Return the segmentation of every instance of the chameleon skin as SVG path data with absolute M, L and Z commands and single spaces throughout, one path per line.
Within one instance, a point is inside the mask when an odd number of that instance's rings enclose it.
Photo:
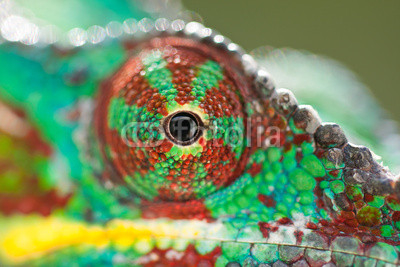
M 0 94 L 4 103 L 2 113 L 19 120 L 20 124 L 2 123 L 1 145 L 1 183 L 0 200 L 9 200 L 0 204 L 0 265 L 67 266 L 74 265 L 115 266 L 224 266 L 229 263 L 251 266 L 260 264 L 306 266 L 322 266 L 328 263 L 339 265 L 397 265 L 399 257 L 400 205 L 398 194 L 398 183 L 391 179 L 390 173 L 375 161 L 367 148 L 350 145 L 340 127 L 334 124 L 320 125 L 309 107 L 287 104 L 284 100 L 291 97 L 290 92 L 280 89 L 270 96 L 252 84 L 236 60 L 225 51 L 211 45 L 180 37 L 161 37 L 137 43 L 126 43 L 116 40 L 104 45 L 65 52 L 49 49 L 35 53 L 24 47 L 5 45 L 0 52 L 0 73 Z M 117 130 L 139 115 L 157 125 L 175 111 L 188 110 L 198 113 L 205 122 L 218 121 L 222 132 L 236 123 L 250 134 L 250 140 L 245 139 L 237 151 L 224 142 L 221 146 L 208 146 L 208 136 L 189 147 L 178 146 L 156 132 L 144 131 L 138 138 L 155 137 L 162 144 L 157 148 L 125 147 Z M 210 102 L 215 97 L 225 96 L 227 108 L 222 109 Z M 227 161 L 231 168 L 224 169 L 220 161 Z M 205 152 L 211 150 L 205 162 L 201 162 Z M 185 165 L 198 167 L 185 171 Z

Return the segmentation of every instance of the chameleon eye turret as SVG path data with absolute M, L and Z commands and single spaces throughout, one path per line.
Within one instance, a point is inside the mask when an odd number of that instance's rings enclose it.
M 244 69 L 234 56 L 212 44 L 198 41 L 191 38 L 175 36 L 152 37 L 142 42 L 132 51 L 132 55 L 120 69 L 109 79 L 103 83 L 98 100 L 98 105 L 95 115 L 97 134 L 105 163 L 113 173 L 113 180 L 130 189 L 132 193 L 148 200 L 181 201 L 201 198 L 228 185 L 241 175 L 248 155 L 248 149 L 244 135 L 246 128 L 245 123 L 247 115 L 244 104 L 252 88 L 245 78 Z

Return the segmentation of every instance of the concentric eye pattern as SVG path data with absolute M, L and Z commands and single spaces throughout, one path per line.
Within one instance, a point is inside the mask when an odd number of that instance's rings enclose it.
M 100 155 L 106 166 L 104 172 L 110 174 L 108 180 L 120 188 L 126 188 L 134 194 L 151 201 L 183 201 L 201 199 L 229 185 L 243 173 L 248 153 L 243 137 L 231 131 L 239 129 L 241 133 L 246 133 L 245 124 L 246 117 L 243 104 L 249 94 L 247 80 L 239 64 L 227 53 L 208 44 L 180 37 L 160 37 L 145 41 L 128 54 L 132 55 L 122 67 L 109 79 L 102 84 L 95 114 L 96 131 L 101 151 Z M 235 143 L 230 139 L 234 135 Z
M 192 112 L 188 111 L 183 111 L 171 115 L 166 121 L 164 128 L 167 135 L 172 142 L 179 145 L 185 146 L 190 145 L 197 141 L 202 134 L 202 130 L 203 124 L 201 120 L 198 115 Z

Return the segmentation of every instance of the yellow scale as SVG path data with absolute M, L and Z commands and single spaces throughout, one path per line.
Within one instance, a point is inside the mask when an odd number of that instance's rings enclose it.
M 160 219 L 158 220 L 139 220 L 135 221 L 121 220 L 113 220 L 103 226 L 95 225 L 89 225 L 84 222 L 68 220 L 64 218 L 54 216 L 46 218 L 35 216 L 24 217 L 23 223 L 20 217 L 15 217 L 5 220 L 1 219 L 0 230 L 0 256 L 11 263 L 20 263 L 71 246 L 93 246 L 100 249 L 112 244 L 122 250 L 128 248 L 133 248 L 138 252 L 144 254 L 149 253 L 156 244 L 160 249 L 165 249 L 171 246 L 173 240 L 194 240 L 203 238 L 206 233 L 212 235 L 222 231 L 224 227 L 221 223 L 208 223 L 204 221 L 194 221 L 186 220 L 176 221 Z M 182 250 L 186 249 L 187 243 L 180 246 Z M 179 248 L 179 244 L 175 244 L 175 248 Z

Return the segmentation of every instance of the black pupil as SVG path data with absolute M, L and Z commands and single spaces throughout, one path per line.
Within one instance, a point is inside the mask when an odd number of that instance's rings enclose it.
M 188 142 L 194 139 L 195 138 L 197 133 L 198 133 L 198 123 L 196 119 L 193 115 L 190 114 L 185 112 L 181 112 L 172 117 L 169 124 L 169 129 L 172 136 L 177 140 L 181 142 Z

